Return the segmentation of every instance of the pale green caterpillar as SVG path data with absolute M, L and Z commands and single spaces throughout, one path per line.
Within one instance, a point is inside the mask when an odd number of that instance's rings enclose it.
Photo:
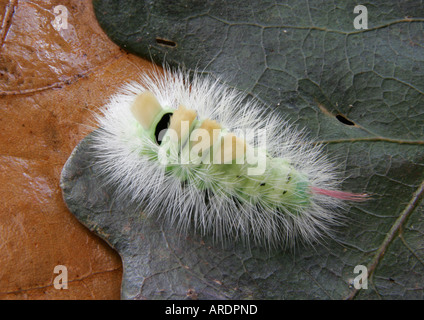
M 122 196 L 140 205 L 146 215 L 155 216 L 172 225 L 181 232 L 197 231 L 204 235 L 211 234 L 216 240 L 224 242 L 241 239 L 247 243 L 253 242 L 267 246 L 281 246 L 292 243 L 298 237 L 308 242 L 321 238 L 325 234 L 331 234 L 332 227 L 340 222 L 339 210 L 344 200 L 359 201 L 365 196 L 338 191 L 339 179 L 335 173 L 333 164 L 326 159 L 321 147 L 310 143 L 276 113 L 264 114 L 265 109 L 254 100 L 246 101 L 241 94 L 210 79 L 197 76 L 189 80 L 188 74 L 165 71 L 164 75 L 142 76 L 140 83 L 136 82 L 127 85 L 120 94 L 113 96 L 98 117 L 100 128 L 95 135 L 94 145 L 97 159 L 108 182 L 117 186 L 117 196 Z
M 264 206 L 277 208 L 284 207 L 296 214 L 295 207 L 308 205 L 310 193 L 308 178 L 296 170 L 287 160 L 280 158 L 273 158 L 267 154 L 260 160 L 264 161 L 262 173 L 248 173 L 248 169 L 252 169 L 252 164 L 247 165 L 246 155 L 247 147 L 241 139 L 221 128 L 216 121 L 208 119 L 196 119 L 197 113 L 193 110 L 188 110 L 182 105 L 176 110 L 162 108 L 157 100 L 151 92 L 147 91 L 137 96 L 131 108 L 133 114 L 141 125 L 140 135 L 144 135 L 159 145 L 168 145 L 165 151 L 169 157 L 171 151 L 175 152 L 173 165 L 166 163 L 165 170 L 183 182 L 188 181 L 201 190 L 209 189 L 213 192 L 226 192 L 228 196 L 235 196 L 240 201 L 245 201 L 252 204 L 262 203 Z M 194 170 L 201 171 L 203 175 L 215 176 L 216 183 L 206 184 L 204 179 L 195 179 L 190 182 L 190 175 Z M 141 154 L 154 156 L 158 150 L 150 144 L 146 144 L 146 148 Z M 169 138 L 167 143 L 163 143 L 159 136 L 162 130 L 169 130 L 164 138 Z M 203 141 L 204 145 L 194 154 L 193 149 Z M 255 159 L 254 165 L 258 165 L 259 160 Z M 237 148 L 241 154 L 237 158 Z M 171 131 L 176 135 L 171 138 Z M 181 124 L 187 123 L 186 128 Z

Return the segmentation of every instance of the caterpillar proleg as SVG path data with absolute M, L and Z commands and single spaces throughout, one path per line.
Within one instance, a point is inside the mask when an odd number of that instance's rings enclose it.
M 277 112 L 266 113 L 264 106 L 254 99 L 249 100 L 241 93 L 234 89 L 229 89 L 217 80 L 197 75 L 190 77 L 187 72 L 165 70 L 164 74 L 142 75 L 140 81 L 127 84 L 121 92 L 111 97 L 96 119 L 100 128 L 95 132 L 93 145 L 96 159 L 107 182 L 116 186 L 116 196 L 121 196 L 139 205 L 145 214 L 161 219 L 183 234 L 192 230 L 203 235 L 210 235 L 216 240 L 222 242 L 241 240 L 269 247 L 279 247 L 294 243 L 297 238 L 310 243 L 332 233 L 333 227 L 342 221 L 340 211 L 344 202 L 362 200 L 365 196 L 340 191 L 340 179 L 332 163 L 325 154 L 321 145 L 311 143 L 302 132 L 298 131 Z

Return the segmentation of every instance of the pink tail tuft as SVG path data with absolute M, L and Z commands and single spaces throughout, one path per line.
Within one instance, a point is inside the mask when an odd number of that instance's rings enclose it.
M 335 198 L 350 201 L 358 201 L 356 202 L 364 201 L 368 199 L 368 195 L 366 194 L 358 194 L 340 191 L 329 190 L 313 187 L 311 187 L 313 193 L 324 195 Z

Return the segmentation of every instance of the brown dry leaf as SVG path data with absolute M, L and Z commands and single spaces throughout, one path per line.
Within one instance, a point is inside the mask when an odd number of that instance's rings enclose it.
M 89 1 L 68 0 L 52 1 L 32 1 L 0 0 L 0 196 L 2 200 L 0 207 L 0 299 L 119 299 L 122 267 L 119 255 L 79 223 L 67 209 L 63 201 L 59 181 L 61 170 L 72 150 L 89 131 L 93 112 L 107 100 L 123 82 L 136 78 L 139 73 L 152 68 L 152 64 L 122 51 L 109 40 L 98 25 Z M 52 284 L 56 275 L 53 271 L 56 265 L 66 265 L 70 282 L 67 290 L 56 290 Z M 68 12 L 68 28 L 56 30 L 54 8 L 59 5 L 65 6 Z

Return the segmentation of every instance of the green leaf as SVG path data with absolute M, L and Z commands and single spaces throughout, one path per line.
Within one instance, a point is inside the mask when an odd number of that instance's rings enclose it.
M 100 24 L 111 39 L 131 52 L 161 64 L 164 60 L 174 66 L 185 66 L 219 78 L 228 85 L 243 90 L 284 114 L 294 124 L 307 129 L 313 137 L 327 144 L 327 151 L 333 155 L 346 173 L 345 190 L 370 193 L 373 198 L 363 204 L 352 206 L 348 213 L 349 223 L 338 230 L 338 242 L 330 240 L 325 244 L 310 248 L 299 247 L 295 252 L 265 252 L 255 248 L 250 251 L 237 244 L 225 250 L 202 242 L 199 238 L 179 239 L 169 230 L 149 221 L 139 223 L 143 218 L 129 209 L 104 199 L 110 191 L 92 191 L 96 196 L 79 192 L 89 189 L 86 184 L 95 183 L 82 174 L 77 176 L 79 161 L 87 157 L 85 149 L 90 140 L 85 141 L 68 164 L 63 180 L 65 198 L 70 209 L 81 221 L 106 239 L 120 252 L 124 262 L 123 298 L 182 298 L 195 291 L 199 298 L 337 299 L 350 298 L 424 298 L 424 231 L 422 197 L 424 190 L 424 10 L 421 2 L 373 1 L 360 3 L 368 8 L 368 30 L 356 30 L 352 22 L 358 14 L 353 13 L 356 2 L 308 1 L 138 1 L 93 0 L 94 8 Z M 352 285 L 357 264 L 368 266 L 368 289 L 355 289 Z M 92 199 L 96 200 L 94 208 L 87 205 Z

